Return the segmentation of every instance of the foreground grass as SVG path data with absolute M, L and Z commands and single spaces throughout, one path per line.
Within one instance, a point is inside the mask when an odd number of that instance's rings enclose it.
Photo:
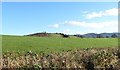
M 64 50 L 71 50 L 81 48 L 102 48 L 113 47 L 117 47 L 118 45 L 118 39 L 112 38 L 77 38 L 73 37 L 69 38 L 56 37 L 58 36 L 54 37 L 38 37 L 22 36 L 9 36 L 3 35 L 2 38 L 2 46 L 3 52 L 9 51 L 12 52 L 10 51 L 19 52 L 23 52 L 23 51 L 25 52 L 30 50 L 34 52 L 38 52 L 42 51 L 46 53 L 48 53 L 52 51 L 56 52 L 60 52 Z

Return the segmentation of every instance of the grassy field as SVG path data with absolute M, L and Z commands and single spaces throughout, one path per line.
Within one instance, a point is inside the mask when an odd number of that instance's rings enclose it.
M 3 52 L 10 51 L 10 52 L 12 51 L 19 52 L 28 51 L 30 50 L 36 52 L 41 52 L 39 51 L 47 52 L 51 52 L 55 51 L 56 52 L 60 52 L 64 50 L 68 50 L 80 48 L 102 48 L 113 47 L 117 47 L 118 45 L 118 39 L 116 38 L 117 39 L 113 38 L 79 38 L 73 37 L 67 38 L 63 38 L 59 36 L 51 37 L 53 36 L 49 37 L 38 37 L 22 36 L 13 36 L 3 35 L 2 38 L 2 48 Z
M 59 36 L 54 34 L 49 37 L 42 37 L 24 36 L 13 36 L 3 35 L 2 37 L 2 41 L 3 59 L 3 68 L 18 68 L 22 69 L 27 68 L 31 68 L 36 70 L 44 68 L 81 68 L 85 69 L 84 68 L 88 67 L 89 70 L 90 64 L 91 62 L 92 64 L 92 68 L 101 68 L 114 70 L 118 70 L 120 65 L 119 65 L 118 61 L 120 57 L 118 48 L 113 48 L 114 47 L 118 47 L 118 39 L 116 38 L 79 38 L 72 36 L 69 37 L 71 38 L 63 38 L 63 37 L 59 35 Z M 79 49 L 81 48 L 93 48 L 91 49 Z M 103 49 L 98 49 L 101 48 Z M 31 50 L 32 52 L 29 51 Z M 111 46 L 112 48 L 110 48 Z M 70 51 L 67 51 L 68 50 Z M 7 52 L 8 51 L 10 52 Z M 55 52 L 57 53 L 54 53 Z M 61 52 L 63 53 L 60 53 Z M 115 69 L 116 68 L 118 69 Z

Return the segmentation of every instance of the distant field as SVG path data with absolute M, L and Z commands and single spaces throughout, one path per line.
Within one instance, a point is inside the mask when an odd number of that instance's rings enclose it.
M 113 47 L 117 47 L 118 45 L 118 39 L 116 38 L 79 38 L 73 37 L 67 38 L 63 38 L 60 36 L 42 37 L 38 37 L 22 36 L 11 36 L 3 35 L 2 38 L 2 48 L 3 52 L 10 51 L 10 52 L 13 51 L 18 52 L 29 51 L 29 50 L 37 52 L 43 51 L 44 52 L 53 52 L 53 51 L 57 52 L 61 52 L 63 50 L 68 50 L 82 48 L 93 48 L 91 47 L 98 48 L 102 48 Z

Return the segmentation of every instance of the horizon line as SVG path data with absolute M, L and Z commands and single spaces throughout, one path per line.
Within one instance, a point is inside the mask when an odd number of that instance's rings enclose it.
M 93 33 L 96 34 L 109 33 L 118 33 L 119 35 L 120 32 L 102 32 L 100 33 L 90 32 L 82 34 L 80 33 L 70 34 L 59 32 L 45 32 L 48 33 L 54 33 L 52 34 L 60 33 L 68 35 L 79 35 L 77 34 L 82 35 Z M 19 36 L 23 36 L 32 34 L 41 33 L 45 33 L 43 32 L 35 32 L 35 33 L 23 34 L 0 34 L 1 35 L 12 35 Z

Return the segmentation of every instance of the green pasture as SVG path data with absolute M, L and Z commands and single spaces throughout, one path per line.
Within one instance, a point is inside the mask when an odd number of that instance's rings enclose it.
M 29 50 L 36 52 L 42 52 L 40 51 L 47 52 L 60 52 L 64 50 L 71 50 L 81 48 L 101 48 L 114 47 L 118 47 L 118 39 L 116 38 L 78 38 L 76 37 L 64 38 L 60 36 L 56 36 L 56 34 L 54 38 L 54 36 L 48 37 L 40 37 L 24 36 L 17 36 L 3 35 L 2 38 L 2 51 L 4 52 L 11 51 L 9 52 L 13 51 L 16 52 L 31 51 Z

